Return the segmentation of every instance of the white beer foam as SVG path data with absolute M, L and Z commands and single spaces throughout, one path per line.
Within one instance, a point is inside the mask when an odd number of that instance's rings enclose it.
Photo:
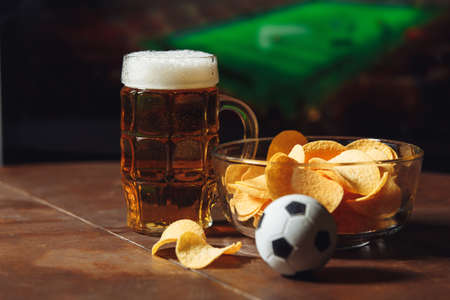
M 124 56 L 121 81 L 125 86 L 142 89 L 166 89 L 170 90 L 177 89 L 189 89 L 211 87 L 215 86 L 219 80 L 218 76 L 217 61 L 214 55 L 205 52 L 189 50 L 171 50 L 169 51 L 141 51 L 128 54 Z

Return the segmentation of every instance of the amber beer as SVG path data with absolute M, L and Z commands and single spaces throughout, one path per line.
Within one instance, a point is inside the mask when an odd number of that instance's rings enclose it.
M 210 211 L 215 185 L 210 158 L 211 151 L 218 143 L 219 115 L 219 98 L 216 86 L 218 79 L 217 61 L 215 56 L 204 52 L 185 50 L 174 51 L 146 51 L 131 53 L 124 57 L 122 73 L 121 108 L 121 169 L 123 190 L 127 206 L 127 225 L 140 233 L 160 234 L 167 225 L 179 219 L 186 218 L 195 220 L 205 227 L 210 226 L 212 222 Z

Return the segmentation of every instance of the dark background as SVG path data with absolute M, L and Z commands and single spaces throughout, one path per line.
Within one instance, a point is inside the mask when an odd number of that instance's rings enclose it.
M 160 38 L 186 29 L 206 27 L 235 18 L 250 17 L 300 1 L 277 0 L 181 1 L 105 0 L 83 1 L 3 1 L 0 5 L 2 121 L 3 145 L 3 160 L 5 164 L 17 164 L 46 161 L 111 160 L 120 159 L 119 130 L 120 104 L 119 92 L 121 88 L 120 75 L 123 54 L 142 49 L 142 41 Z M 260 136 L 271 136 L 284 129 L 297 129 L 308 135 L 345 135 L 397 139 L 417 144 L 425 150 L 424 169 L 428 171 L 450 172 L 450 127 L 448 104 L 450 97 L 450 11 L 445 1 L 384 1 L 390 3 L 433 6 L 443 10 L 441 14 L 423 26 L 406 30 L 401 44 L 381 57 L 362 72 L 345 81 L 338 89 L 324 98 L 314 107 L 305 108 L 300 99 L 296 105 L 295 118 L 289 118 L 276 108 L 250 101 L 260 121 Z M 222 141 L 239 138 L 240 129 L 229 124 L 237 122 L 232 115 L 224 114 L 221 133 Z

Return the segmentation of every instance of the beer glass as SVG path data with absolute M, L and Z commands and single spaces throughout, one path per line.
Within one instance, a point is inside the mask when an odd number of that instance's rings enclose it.
M 219 111 L 230 110 L 238 114 L 243 126 L 244 138 L 253 138 L 258 136 L 258 124 L 253 111 L 242 101 L 218 93 L 217 85 L 219 80 L 216 56 L 208 53 L 189 50 L 173 50 L 171 51 L 143 51 L 130 53 L 124 56 L 122 72 L 121 107 L 121 172 L 123 192 L 127 206 L 127 225 L 136 231 L 147 234 L 158 235 L 171 223 L 179 219 L 191 219 L 208 228 L 212 223 L 210 209 L 214 201 L 216 183 L 210 158 L 212 149 L 218 144 Z

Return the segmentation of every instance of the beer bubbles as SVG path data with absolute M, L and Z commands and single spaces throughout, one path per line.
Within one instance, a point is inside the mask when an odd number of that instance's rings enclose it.
M 215 56 L 206 52 L 190 50 L 172 50 L 170 51 L 144 51 L 134 52 L 124 56 L 122 72 L 122 82 L 125 86 L 142 89 L 161 89 L 165 90 L 202 88 L 215 86 L 218 82 L 217 60 Z

